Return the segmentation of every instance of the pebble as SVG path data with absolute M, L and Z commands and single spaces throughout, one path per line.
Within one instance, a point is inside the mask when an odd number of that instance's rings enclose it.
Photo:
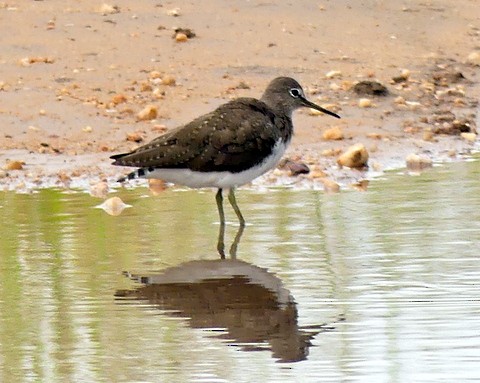
M 360 98 L 358 102 L 358 106 L 362 108 L 369 108 L 374 106 L 374 105 L 371 99 L 365 98 Z
M 328 193 L 338 193 L 340 190 L 340 185 L 334 181 L 330 179 L 326 178 L 319 179 L 322 183 L 324 187 L 324 191 Z
M 430 130 L 425 130 L 423 133 L 423 140 L 426 141 L 431 142 L 435 142 L 438 140 L 434 139 L 434 133 Z
M 410 76 L 410 71 L 411 70 L 405 69 L 401 71 L 400 75 L 393 77 L 392 79 L 394 83 L 400 83 L 408 81 L 408 80 Z
M 137 118 L 139 121 L 152 120 L 156 118 L 158 114 L 158 112 L 157 108 L 153 105 L 148 105 L 137 114 Z
M 188 38 L 186 34 L 182 33 L 177 33 L 175 36 L 175 40 L 178 42 L 184 42 L 188 41 Z
M 476 66 L 480 66 L 480 51 L 472 51 L 467 57 L 467 63 Z
M 181 15 L 180 8 L 176 7 L 177 8 L 173 8 L 166 11 L 167 16 L 178 17 Z
M 342 72 L 338 70 L 331 70 L 325 74 L 325 77 L 329 79 L 334 78 L 338 78 L 342 77 Z
M 161 79 L 162 77 L 162 73 L 158 71 L 154 70 L 149 73 L 149 78 L 152 79 Z
M 101 204 L 94 207 L 104 210 L 107 214 L 114 216 L 116 216 L 120 215 L 125 208 L 131 207 L 131 205 L 125 204 L 119 197 L 115 196 L 106 200 Z
M 127 97 L 123 94 L 117 94 L 113 96 L 111 101 L 113 105 L 117 105 L 123 103 L 125 103 L 127 101 Z
M 131 133 L 127 133 L 126 139 L 127 141 L 139 143 L 143 141 L 143 137 L 140 133 L 136 132 L 129 132 Z
M 339 155 L 342 151 L 343 150 L 339 149 L 329 148 L 331 149 L 326 149 L 322 151 L 321 155 L 325 157 L 333 157 Z
M 411 154 L 406 157 L 406 165 L 408 169 L 416 171 L 419 171 L 433 166 L 432 160 L 428 157 L 422 156 L 415 154 Z
M 166 75 L 162 78 L 161 82 L 163 85 L 172 86 L 176 85 L 176 80 L 174 76 L 170 75 Z
M 307 177 L 309 179 L 321 179 L 326 177 L 326 173 L 320 169 L 315 169 L 311 170 Z
M 369 183 L 369 181 L 367 180 L 361 180 L 357 182 L 352 184 L 351 185 L 352 188 L 358 191 L 367 191 Z
M 115 5 L 107 4 L 108 3 L 104 3 L 99 7 L 98 12 L 104 15 L 120 13 L 120 9 L 119 6 Z
M 174 31 L 173 37 L 175 38 L 177 34 L 183 34 L 189 39 L 196 37 L 196 33 L 191 29 L 189 28 L 175 28 Z
M 108 183 L 104 181 L 102 181 L 90 187 L 90 195 L 94 197 L 101 198 L 103 199 L 107 197 L 109 190 Z
M 346 150 L 337 160 L 338 165 L 357 169 L 367 166 L 369 155 L 367 150 L 365 146 L 361 143 L 357 143 Z
M 279 168 L 288 170 L 290 176 L 296 176 L 300 174 L 308 174 L 310 171 L 309 167 L 304 162 L 298 161 L 294 161 L 288 158 L 286 158 L 279 164 Z
M 167 187 L 165 181 L 158 179 L 148 179 L 148 183 L 150 192 L 154 195 L 157 195 L 164 191 Z
M 5 170 L 23 170 L 23 165 L 24 167 L 25 163 L 26 162 L 14 160 L 16 161 L 7 161 L 7 162 L 3 168 Z
M 359 95 L 381 96 L 385 96 L 388 95 L 388 89 L 383 85 L 375 81 L 361 81 L 353 86 L 353 91 Z
M 328 141 L 331 140 L 342 140 L 344 137 L 342 129 L 338 126 L 334 126 L 324 131 L 323 135 L 323 139 Z
M 477 137 L 477 135 L 475 133 L 463 132 L 459 135 L 465 140 L 471 142 L 475 142 Z

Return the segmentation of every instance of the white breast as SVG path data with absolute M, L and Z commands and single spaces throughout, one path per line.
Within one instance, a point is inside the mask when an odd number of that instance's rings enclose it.
M 157 169 L 147 173 L 146 178 L 154 178 L 161 179 L 165 181 L 194 188 L 210 187 L 221 188 L 231 188 L 240 186 L 250 182 L 273 168 L 277 165 L 284 153 L 287 145 L 279 139 L 275 145 L 270 155 L 262 162 L 252 168 L 236 173 L 226 171 L 218 172 L 203 172 L 193 171 L 189 169 Z

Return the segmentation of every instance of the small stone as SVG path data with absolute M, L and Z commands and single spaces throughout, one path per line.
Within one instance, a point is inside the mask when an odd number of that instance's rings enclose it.
M 94 197 L 101 198 L 103 199 L 107 197 L 109 190 L 108 183 L 104 181 L 102 181 L 90 187 L 90 195 Z
M 176 78 L 170 75 L 166 75 L 162 78 L 161 83 L 164 85 L 170 86 L 174 86 L 176 83 Z
M 98 10 L 98 13 L 100 13 L 103 15 L 115 14 L 120 12 L 120 7 L 116 5 L 106 4 L 108 3 L 103 3 Z
M 327 178 L 323 178 L 319 180 L 322 182 L 322 183 L 324 187 L 324 191 L 328 193 L 337 193 L 340 191 L 340 187 L 339 184 L 332 180 Z
M 182 33 L 177 33 L 175 36 L 175 40 L 178 42 L 184 42 L 188 41 L 188 38 L 186 34 Z
M 362 143 L 358 143 L 348 148 L 337 160 L 338 165 L 347 167 L 351 168 L 355 168 L 359 169 L 367 166 L 369 156 L 366 148 Z
M 279 164 L 279 168 L 288 170 L 290 175 L 292 176 L 296 176 L 300 174 L 308 174 L 310 171 L 309 167 L 303 162 L 298 161 L 294 161 L 290 159 L 286 158 Z
M 329 148 L 331 149 L 326 149 L 322 151 L 321 155 L 325 157 L 331 157 L 338 156 L 342 151 L 343 150 L 339 149 Z
M 152 92 L 152 96 L 153 96 L 157 99 L 164 99 L 165 95 L 165 91 L 159 88 L 155 88 Z
M 326 173 L 323 171 L 319 169 L 314 169 L 312 170 L 311 170 L 307 177 L 309 179 L 320 179 L 326 177 Z
M 450 86 L 451 84 L 455 84 L 468 81 L 465 77 L 462 72 L 456 71 L 446 70 L 442 70 L 432 74 L 432 78 L 435 85 L 439 86 L 446 87 Z
M 175 28 L 173 37 L 176 38 L 176 35 L 181 33 L 185 35 L 189 39 L 196 37 L 196 34 L 192 29 L 188 28 Z
M 64 171 L 59 171 L 57 174 L 58 180 L 66 187 L 68 187 L 71 181 L 71 177 Z
M 362 180 L 355 183 L 351 184 L 352 188 L 358 191 L 367 191 L 369 183 L 369 181 L 367 180 Z
M 86 127 L 82 128 L 82 131 L 86 133 L 91 133 L 93 130 L 94 129 L 90 126 L 84 126 Z
M 167 126 L 163 124 L 156 124 L 152 126 L 151 131 L 157 133 L 163 134 L 164 133 L 168 130 Z
M 434 133 L 430 130 L 425 130 L 423 133 L 423 140 L 425 141 L 432 142 L 437 141 L 434 138 Z
M 338 91 L 338 90 L 342 89 L 342 87 L 336 83 L 331 83 L 329 86 L 330 89 L 334 91 Z
M 117 216 L 120 215 L 125 208 L 131 207 L 131 205 L 125 204 L 119 197 L 115 196 L 104 201 L 102 204 L 95 206 L 97 208 L 103 209 L 106 213 L 113 216 Z
M 38 56 L 36 57 L 26 57 L 19 60 L 19 64 L 22 66 L 30 66 L 31 64 L 42 63 L 50 64 L 54 63 L 55 60 L 53 58 L 49 57 Z
M 408 81 L 408 80 L 410 76 L 410 71 L 407 69 L 403 69 L 405 70 L 402 70 L 401 74 L 392 78 L 393 82 L 396 83 L 400 83 Z
M 151 92 L 153 89 L 152 85 L 150 83 L 146 82 L 142 82 L 140 85 L 140 91 L 143 92 Z
M 416 154 L 411 154 L 406 157 L 406 165 L 409 170 L 419 171 L 433 166 L 432 160 L 429 158 L 424 156 L 420 156 Z
M 152 79 L 161 79 L 162 77 L 162 73 L 158 71 L 154 70 L 149 73 L 149 78 Z
M 374 105 L 371 99 L 365 98 L 360 98 L 358 102 L 358 106 L 362 108 L 369 108 L 373 106 L 375 106 Z
M 477 137 L 478 136 L 474 133 L 463 132 L 459 135 L 465 140 L 471 142 L 475 142 Z
M 327 72 L 325 76 L 325 77 L 329 79 L 334 78 L 338 78 L 342 77 L 342 72 L 338 70 L 332 70 L 328 72 Z
M 16 160 L 14 161 L 7 161 L 7 162 L 3 168 L 5 170 L 23 170 L 23 166 L 25 165 L 25 162 L 21 161 L 16 161 Z
M 143 137 L 140 133 L 136 132 L 129 132 L 131 133 L 127 133 L 126 139 L 127 141 L 139 143 L 143 141 Z
M 55 21 L 56 20 L 49 20 L 47 23 L 46 30 L 51 30 L 55 29 L 56 26 Z
M 167 16 L 178 17 L 181 15 L 180 10 L 180 8 L 176 7 L 177 8 L 173 8 L 166 11 Z
M 165 181 L 158 179 L 148 179 L 149 190 L 151 191 L 153 195 L 157 195 L 164 191 L 167 187 Z
M 366 137 L 373 139 L 378 140 L 382 139 L 384 136 L 382 134 L 374 132 L 366 134 Z
M 127 97 L 123 94 L 117 94 L 113 96 L 111 101 L 113 105 L 117 105 L 123 103 L 125 103 L 127 101 Z
M 353 86 L 353 91 L 359 95 L 367 95 L 380 96 L 384 96 L 388 95 L 388 89 L 383 85 L 375 81 L 362 81 Z
M 137 118 L 139 121 L 152 120 L 156 118 L 158 114 L 158 112 L 157 108 L 153 105 L 148 105 L 137 114 Z
M 339 126 L 335 126 L 325 130 L 325 132 L 323 134 L 323 139 L 328 141 L 331 140 L 342 140 L 344 137 L 343 132 Z
M 480 66 L 480 51 L 472 51 L 467 57 L 467 63 L 476 66 Z

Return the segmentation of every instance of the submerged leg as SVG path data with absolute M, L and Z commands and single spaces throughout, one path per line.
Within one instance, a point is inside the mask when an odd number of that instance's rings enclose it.
M 232 243 L 231 247 L 229 252 L 232 259 L 236 259 L 237 248 L 244 231 L 245 225 L 240 225 L 237 232 L 233 242 Z
M 231 188 L 229 192 L 228 198 L 230 203 L 232 206 L 239 220 L 240 225 L 236 235 L 232 244 L 230 248 L 230 255 L 232 258 L 236 258 L 236 254 L 238 245 L 242 236 L 245 226 L 245 221 L 236 202 L 236 200 L 233 187 Z
M 223 206 L 223 200 L 222 189 L 218 189 L 216 196 L 216 201 L 220 219 L 220 225 L 217 245 L 217 249 L 222 259 L 226 258 L 225 257 L 225 251 L 224 253 L 225 246 L 224 242 L 225 230 L 225 218 Z
M 234 188 L 231 188 L 229 191 L 228 199 L 234 210 L 239 220 L 240 226 L 243 227 L 245 226 L 245 221 L 243 217 L 237 204 L 234 192 Z

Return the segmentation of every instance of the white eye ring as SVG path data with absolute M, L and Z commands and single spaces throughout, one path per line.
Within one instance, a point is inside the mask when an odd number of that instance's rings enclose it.
M 290 95 L 295 98 L 299 98 L 302 94 L 302 91 L 300 89 L 296 88 L 293 88 L 289 90 Z

